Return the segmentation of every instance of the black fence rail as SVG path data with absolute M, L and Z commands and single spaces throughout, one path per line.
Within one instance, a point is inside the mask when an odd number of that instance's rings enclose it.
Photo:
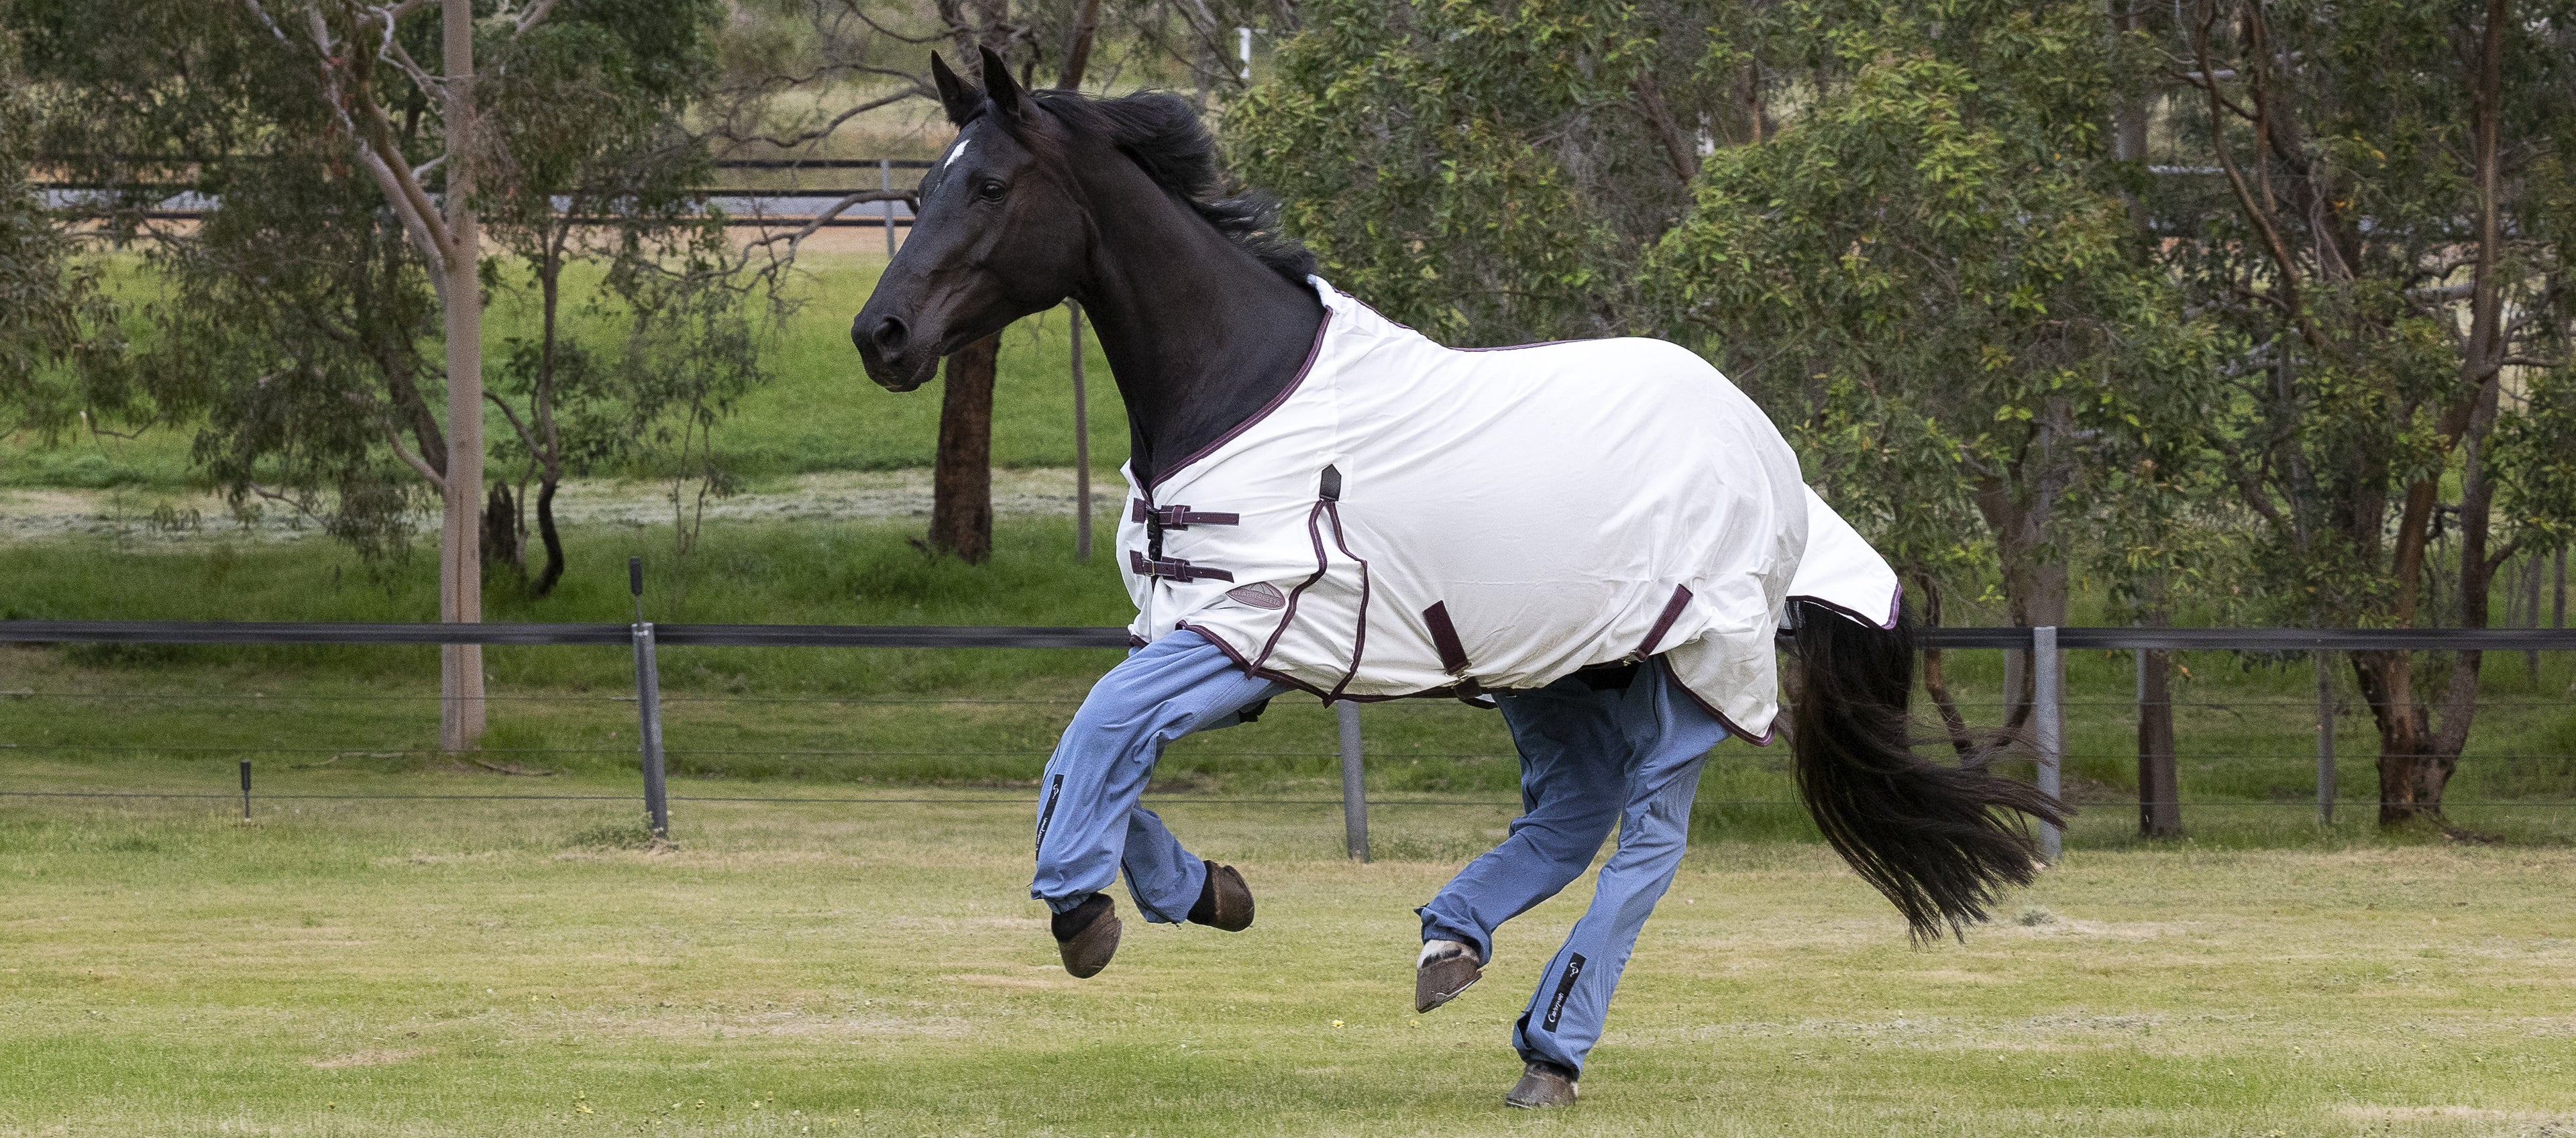
M 0 643 L 260 645 L 329 644 L 424 645 L 631 645 L 636 658 L 633 696 L 534 696 L 527 700 L 610 702 L 637 706 L 640 742 L 636 748 L 600 748 L 595 753 L 637 753 L 643 773 L 645 806 L 655 833 L 667 836 L 668 815 L 658 658 L 659 647 L 780 647 L 886 649 L 1124 649 L 1131 643 L 1124 628 L 1060 627 L 506 623 L 378 623 L 0 620 Z M 2317 812 L 2329 824 L 2336 802 L 2334 722 L 2340 710 L 2326 678 L 2330 653 L 2360 651 L 2576 651 L 2576 629 L 2317 629 L 2275 628 L 1980 627 L 1918 630 L 1919 647 L 2020 652 L 2032 676 L 2031 747 L 2041 789 L 2058 794 L 2064 760 L 2090 756 L 2067 751 L 2062 738 L 2063 712 L 2069 706 L 2127 705 L 2127 701 L 2067 700 L 2063 690 L 2063 652 L 2080 650 L 2221 651 L 2315 655 L 2319 676 L 2318 700 L 2158 701 L 2170 706 L 2315 708 L 2318 734 Z M 1343 808 L 1348 851 L 1355 859 L 1368 857 L 1367 807 L 1422 805 L 1509 807 L 1512 803 L 1479 799 L 1366 797 L 1357 703 L 1335 703 L 1343 793 L 1337 801 Z M 686 697 L 671 702 L 761 702 L 846 704 L 1071 703 L 1076 701 L 722 696 Z M 681 802 L 1016 802 L 1020 799 L 682 795 Z M 237 751 L 244 748 L 61 743 L 7 746 L 14 751 L 182 750 Z M 200 793 L 11 791 L 9 797 L 230 798 Z M 418 799 L 602 799 L 605 795 L 399 795 Z M 91 699 L 158 698 L 149 693 L 26 692 L 0 695 Z M 428 753 L 419 749 L 323 747 L 313 753 Z M 2043 857 L 2059 858 L 2063 836 L 2051 827 L 2041 833 Z M 760 754 L 884 756 L 888 751 L 764 751 Z M 247 810 L 251 791 L 249 762 L 243 760 L 241 795 Z M 1442 754 L 1403 757 L 1508 758 L 1503 754 Z M 1244 752 L 1314 758 L 1325 751 Z M 264 797 L 326 799 L 369 796 L 306 794 Z M 385 698 L 283 695 L 280 700 Z M 2525 700 L 2517 706 L 2567 706 L 2565 701 Z M 721 754 L 723 749 L 687 748 L 689 756 Z M 257 748 L 266 754 L 299 748 Z

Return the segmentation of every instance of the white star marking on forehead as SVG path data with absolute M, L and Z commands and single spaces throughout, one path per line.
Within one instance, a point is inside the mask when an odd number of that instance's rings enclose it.
M 940 164 L 943 170 L 948 166 L 954 163 L 966 150 L 971 139 L 961 137 L 946 159 Z

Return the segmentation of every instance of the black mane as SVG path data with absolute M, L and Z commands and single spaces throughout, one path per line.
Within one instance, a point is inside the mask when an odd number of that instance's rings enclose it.
M 1226 183 L 1213 138 L 1186 100 L 1165 92 L 1143 92 L 1101 100 L 1067 91 L 1030 91 L 1040 105 L 1074 130 L 1103 137 L 1135 161 L 1155 183 L 1189 204 L 1200 216 L 1274 272 L 1303 288 L 1316 267 L 1313 254 L 1279 229 L 1276 201 L 1259 191 L 1221 197 Z

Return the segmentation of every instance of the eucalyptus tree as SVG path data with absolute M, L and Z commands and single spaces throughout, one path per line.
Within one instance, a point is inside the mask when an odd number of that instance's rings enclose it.
M 123 236 L 149 238 L 164 293 L 148 310 L 159 331 L 141 369 L 158 415 L 197 427 L 195 461 L 245 509 L 264 503 L 300 511 L 371 556 L 401 553 L 423 504 L 441 503 L 440 618 L 479 620 L 486 519 L 484 412 L 500 393 L 545 403 L 539 384 L 486 393 L 480 315 L 500 267 L 484 258 L 477 209 L 499 202 L 524 229 L 530 202 L 606 161 L 638 160 L 639 119 L 677 117 L 721 10 L 698 0 L 360 3 L 355 0 L 240 0 L 222 5 L 156 0 L 114 6 L 26 0 L 8 10 L 51 97 L 47 149 L 89 182 L 126 187 L 108 221 Z M 482 669 L 473 645 L 442 651 L 442 746 L 468 747 L 482 730 Z M 153 206 L 176 189 L 202 194 L 211 207 L 195 226 L 156 221 Z M 667 184 L 688 166 L 655 160 L 627 175 L 627 197 Z M 478 77 L 476 52 L 494 66 Z
M 1929 7 L 1872 0 L 1827 0 L 1769 7 L 1728 45 L 1804 77 L 1805 104 L 1762 144 L 1717 151 L 1701 173 L 1691 215 L 1659 242 L 1647 274 L 1668 330 L 1695 340 L 1790 425 L 1843 512 L 1876 516 L 1878 542 L 1936 604 L 1942 580 L 1972 577 L 1980 532 L 1992 545 L 2003 599 L 2016 625 L 2065 624 L 2078 536 L 2102 540 L 2106 518 L 2144 518 L 2135 499 L 2166 496 L 2192 465 L 2211 410 L 2206 337 L 2184 320 L 2177 295 L 2147 259 L 2121 192 L 2124 171 L 2106 144 L 2121 58 L 2099 5 L 1954 1 Z
M 0 30 L 0 437 L 25 432 L 51 439 L 81 423 L 99 429 L 103 420 L 118 421 L 137 411 L 116 311 L 101 289 L 97 263 L 83 260 L 65 221 L 47 208 L 35 184 L 39 107 L 20 72 L 14 40 Z
M 2174 173 L 2150 205 L 2174 239 L 2162 246 L 2198 307 L 2225 323 L 2244 348 L 2224 372 L 2232 386 L 2224 458 L 2234 497 L 2253 518 L 2260 600 L 2279 619 L 2331 625 L 2485 627 L 2494 572 L 2518 551 L 2558 546 L 2576 529 L 2576 403 L 2571 403 L 2568 277 L 2576 230 L 2576 5 L 2560 0 L 2454 0 L 2450 2 L 2203 0 L 2148 14 L 2166 57 Z M 2350 663 L 2378 730 L 2380 819 L 2442 818 L 2442 796 L 2475 721 L 2480 655 L 2354 652 Z
M 1842 0 L 1466 5 L 1340 1 L 1304 7 L 1305 33 L 1280 51 L 1277 81 L 1253 90 L 1225 119 L 1232 155 L 1249 180 L 1283 195 L 1288 226 L 1315 249 L 1326 274 L 1401 320 L 1463 344 L 1641 332 L 1672 337 L 1710 356 L 1796 436 L 1817 481 L 1897 562 L 1936 621 L 1946 592 L 1997 586 L 2017 623 L 2063 623 L 2075 532 L 2158 515 L 2111 504 L 2169 492 L 2201 456 L 2192 439 L 2207 421 L 2204 343 L 2150 264 L 2123 195 L 2134 172 L 2107 148 L 2106 127 L 2135 64 L 2098 3 Z M 2123 537 L 2124 561 L 2143 573 L 2171 534 Z
M 716 47 L 726 8 L 715 0 L 638 0 L 574 9 L 509 40 L 488 57 L 480 111 L 487 140 L 482 220 L 515 263 L 494 266 L 486 278 L 507 286 L 523 275 L 538 310 L 536 334 L 510 339 L 485 397 L 501 411 L 510 430 L 497 451 L 517 468 L 492 488 L 484 545 L 524 575 L 530 508 L 545 561 L 528 582 L 534 595 L 549 594 L 567 567 L 552 502 L 566 474 L 625 458 L 653 442 L 703 482 L 724 480 L 703 444 L 703 431 L 731 400 L 762 377 L 754 319 L 743 302 L 754 283 L 700 190 L 714 175 L 705 137 L 686 122 L 705 105 L 718 75 Z M 599 286 L 568 312 L 565 274 L 583 264 L 600 270 Z M 622 329 L 604 343 L 574 334 L 574 321 Z M 680 361 L 662 355 L 691 340 Z
M 1760 137 L 1766 115 L 1743 95 L 1745 68 L 1712 58 L 1708 27 L 1743 14 L 1737 3 L 1574 1 L 1519 5 L 1327 0 L 1301 6 L 1302 32 L 1277 52 L 1274 76 L 1228 108 L 1223 127 L 1233 165 L 1247 181 L 1281 196 L 1285 225 L 1315 251 L 1324 274 L 1388 314 L 1449 342 L 1477 344 L 1620 334 L 1642 327 L 1636 271 L 1646 252 L 1686 211 L 1703 151 Z

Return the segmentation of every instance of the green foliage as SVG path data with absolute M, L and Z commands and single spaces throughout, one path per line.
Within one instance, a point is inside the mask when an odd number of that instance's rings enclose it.
M 1334 0 L 1302 8 L 1304 31 L 1279 52 L 1277 80 L 1258 86 L 1227 110 L 1224 127 L 1233 163 L 1249 181 L 1284 197 L 1287 226 L 1317 251 L 1323 275 L 1389 314 L 1450 343 L 1492 343 L 1613 334 L 1629 327 L 1635 260 L 1681 210 L 1690 137 L 1664 137 L 1639 109 L 1651 99 L 1671 119 L 1709 101 L 1692 72 L 1710 7 L 1565 0 L 1506 5 Z
M 158 291 L 143 303 L 155 332 L 138 367 L 160 422 L 196 428 L 191 465 L 245 508 L 260 502 L 297 509 L 373 557 L 401 554 L 446 467 L 445 370 L 435 357 L 445 303 L 482 304 L 482 296 L 444 298 L 422 218 L 440 184 L 449 143 L 436 88 L 417 62 L 438 60 L 440 9 L 430 5 L 403 13 L 331 0 L 280 0 L 211 6 L 165 0 L 113 7 L 32 0 L 10 10 L 50 95 L 47 148 L 85 178 L 116 187 L 110 224 L 120 235 L 149 235 Z M 681 127 L 687 109 L 714 78 L 714 39 L 725 9 L 711 0 L 597 1 L 479 14 L 475 204 L 507 247 L 545 270 L 546 314 L 529 349 L 504 352 L 496 384 L 519 457 L 542 456 L 549 472 L 678 436 L 692 441 L 703 468 L 705 426 L 760 377 L 753 317 L 742 308 L 716 219 L 696 216 L 693 187 L 705 181 L 705 149 Z M 616 259 L 606 298 L 628 341 L 603 359 L 570 352 L 569 375 L 558 377 L 554 281 L 569 258 Z M 217 204 L 193 230 L 157 226 L 148 210 L 173 189 L 194 190 Z M 483 265 L 484 292 L 502 285 L 500 262 Z M 620 212 L 632 220 L 602 227 L 572 224 Z
M 40 110 L 21 73 L 15 37 L 0 27 L 0 436 L 28 430 L 50 441 L 76 422 L 130 416 L 133 396 L 115 307 L 102 291 L 98 266 L 76 259 L 74 242 L 61 221 L 47 214 L 32 182 Z
M 2234 346 L 2217 424 L 2228 480 L 2225 506 L 2246 516 L 2256 614 L 2297 624 L 2485 623 L 2486 562 L 2505 541 L 2543 548 L 2567 540 L 2576 494 L 2563 458 L 2576 444 L 2567 399 L 2569 305 L 2564 278 L 2576 247 L 2576 211 L 2567 172 L 2576 155 L 2574 7 L 2559 0 L 2507 4 L 2498 37 L 2495 333 L 2479 342 L 2476 283 L 2483 203 L 2477 164 L 2485 6 L 2379 3 L 2207 4 L 2146 30 L 2171 56 L 2173 145 L 2201 176 L 2161 179 L 2146 205 L 2167 234 L 2160 258 Z M 2201 66 L 2228 72 L 2210 89 L 2195 78 Z
M 2206 419 L 2206 360 L 2165 284 L 2144 266 L 2102 137 L 2115 74 L 2098 5 L 1952 3 L 1935 6 L 1831 1 L 1778 5 L 1736 39 L 1758 55 L 1802 59 L 1814 83 L 1800 112 L 1763 143 L 1717 150 L 1697 181 L 1692 213 L 1660 242 L 1645 272 L 1667 330 L 1713 355 L 1789 429 L 1825 493 L 1908 572 L 1950 577 L 1971 571 L 1990 554 L 1971 538 L 1981 518 L 2001 547 L 2008 590 L 2038 562 L 2066 556 L 2061 503 L 2168 491 Z

